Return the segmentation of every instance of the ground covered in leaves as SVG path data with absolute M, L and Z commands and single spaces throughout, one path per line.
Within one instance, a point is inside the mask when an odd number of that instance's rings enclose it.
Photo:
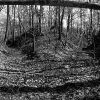
M 71 45 L 67 44 L 65 48 L 62 48 L 62 44 L 59 42 L 55 42 L 53 41 L 49 43 L 49 41 L 47 41 L 43 36 L 43 38 L 39 40 L 41 44 L 37 44 L 37 53 L 39 57 L 40 58 L 35 58 L 31 60 L 27 59 L 26 60 L 26 55 L 21 54 L 21 52 L 17 50 L 8 48 L 5 44 L 6 43 L 2 43 L 0 49 L 1 50 L 0 55 L 0 89 L 1 93 L 0 94 L 2 99 L 7 100 L 18 100 L 67 100 L 65 99 L 72 100 L 73 97 L 76 100 L 88 100 L 84 97 L 90 98 L 99 97 L 99 76 L 99 68 L 98 61 L 97 61 L 92 58 L 87 54 L 86 54 L 80 50 L 76 49 L 73 49 Z M 1 52 L 4 50 L 6 52 Z

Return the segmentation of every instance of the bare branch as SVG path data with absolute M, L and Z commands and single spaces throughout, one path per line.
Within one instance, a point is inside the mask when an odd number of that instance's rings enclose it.
M 96 4 L 89 3 L 85 2 L 86 3 L 82 2 L 70 1 L 66 1 L 52 0 L 0 0 L 0 5 L 42 5 L 46 6 L 44 5 L 53 6 L 61 6 L 70 7 L 83 8 L 87 8 L 96 10 L 100 10 L 100 5 Z

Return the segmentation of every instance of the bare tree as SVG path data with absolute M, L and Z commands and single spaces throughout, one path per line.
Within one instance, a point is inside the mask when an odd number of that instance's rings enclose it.
M 15 11 L 16 5 L 13 5 L 12 7 L 13 11 L 12 9 L 14 16 L 13 21 L 12 25 L 13 23 L 12 29 L 12 33 L 11 31 L 13 40 L 14 43 L 14 39 L 15 29 Z
M 34 11 L 34 6 L 32 4 L 31 6 L 32 18 L 31 19 L 32 25 L 31 25 L 33 29 L 34 26 L 34 14 L 33 9 Z
M 42 6 L 40 4 L 40 8 L 39 19 L 39 33 L 41 33 L 41 18 L 42 10 Z
M 65 7 L 63 7 L 62 10 L 61 21 L 61 34 L 63 30 L 63 20 L 65 11 Z
M 99 29 L 100 31 L 100 14 L 98 10 L 97 12 L 97 26 Z
M 9 5 L 7 5 L 7 17 L 6 30 L 4 40 L 5 41 L 6 41 L 8 33 L 8 29 L 9 19 Z
M 19 35 L 20 37 L 22 30 L 21 32 L 22 27 L 21 29 L 21 23 L 20 12 L 20 5 L 18 5 L 18 15 L 19 27 Z
M 67 33 L 69 32 L 70 26 L 70 19 L 72 22 L 71 15 L 71 8 L 68 8 L 68 12 L 67 19 Z M 66 35 L 67 38 L 67 34 Z M 72 23 L 71 22 L 71 24 L 72 24 Z
M 29 27 L 31 27 L 31 12 L 32 8 L 30 7 L 33 5 L 29 5 Z
M 61 40 L 61 27 L 60 18 L 61 18 L 60 14 L 61 10 L 60 9 L 60 5 L 58 8 L 58 20 L 59 26 L 58 27 L 58 31 L 59 37 L 58 35 L 58 40 Z

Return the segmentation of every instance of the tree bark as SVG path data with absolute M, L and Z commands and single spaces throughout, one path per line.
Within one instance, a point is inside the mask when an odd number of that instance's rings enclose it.
M 30 15 L 31 18 L 30 20 L 31 24 L 31 28 L 34 28 L 34 14 L 33 9 L 33 5 L 31 5 L 31 17 Z M 36 34 L 35 31 L 31 31 L 34 32 L 32 34 L 34 35 L 33 38 L 33 45 L 32 43 L 33 52 L 35 52 L 35 34 Z
M 7 17 L 6 30 L 4 40 L 5 41 L 6 41 L 8 33 L 8 29 L 9 17 L 9 5 L 7 5 Z
M 72 9 L 70 8 L 68 8 L 68 12 L 67 21 L 67 27 L 66 38 L 67 38 L 68 33 L 70 29 L 70 23 L 71 25 L 71 30 L 72 28 L 72 19 L 70 18 L 72 18 L 71 14 L 72 16 L 71 12 L 72 14 Z M 70 21 L 71 19 L 71 23 Z
M 14 16 L 12 29 L 12 33 L 13 43 L 14 41 L 15 36 L 14 38 L 15 30 L 15 10 L 16 6 L 14 4 L 12 10 L 13 8 L 13 12 Z
M 65 8 L 64 6 L 63 9 L 61 19 L 61 34 L 63 31 L 63 21 Z
M 32 13 L 31 24 L 32 29 L 34 26 L 34 14 L 33 9 L 33 5 L 31 5 L 31 11 Z
M 19 27 L 19 37 L 21 34 L 21 23 L 20 14 L 19 9 L 20 11 L 20 6 L 18 4 L 18 15 Z
M 29 5 L 29 26 L 31 29 L 31 5 Z
M 59 35 L 58 40 L 61 40 L 61 28 L 60 15 L 60 5 L 58 8 L 58 24 L 59 22 L 58 33 Z
M 100 14 L 98 10 L 97 15 L 97 28 L 98 26 L 100 31 Z
M 42 6 L 40 6 L 40 10 L 39 17 L 39 34 L 41 34 L 41 16 L 42 10 Z
M 68 14 L 67 23 L 67 32 L 69 32 L 70 24 L 70 12 L 68 10 Z
M 0 0 L 0 4 L 3 5 L 14 5 L 12 4 L 17 5 L 40 5 L 44 6 L 42 5 L 56 6 L 62 6 L 69 7 L 82 8 L 87 8 L 96 10 L 100 10 L 100 5 L 90 3 L 86 2 L 71 1 L 60 1 L 59 3 L 59 0 L 48 0 L 48 2 L 45 2 L 45 0 L 41 0 L 41 3 L 40 0 L 30 0 L 32 1 L 26 0 L 21 0 L 23 1 L 19 0 L 14 0 L 16 1 L 12 0 L 5 0 L 7 1 L 3 0 L 1 2 Z

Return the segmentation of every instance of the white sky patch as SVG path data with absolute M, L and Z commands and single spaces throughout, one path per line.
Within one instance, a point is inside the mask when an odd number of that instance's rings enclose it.
M 63 27 L 66 28 L 67 26 L 66 20 L 64 18 L 63 23 Z
M 0 15 L 0 23 L 1 23 L 5 22 L 7 14 L 6 15 L 5 9 L 5 8 L 1 10 Z

